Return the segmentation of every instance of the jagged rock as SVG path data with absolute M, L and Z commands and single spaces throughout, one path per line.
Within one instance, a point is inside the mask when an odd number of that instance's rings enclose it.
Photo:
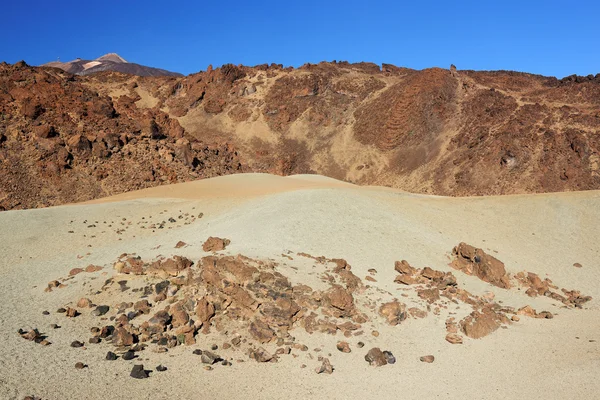
M 462 330 L 465 334 L 467 336 L 474 339 L 478 339 L 488 335 L 498 329 L 503 320 L 507 322 L 507 319 L 490 309 L 485 308 L 481 311 L 475 311 L 463 319 L 460 323 Z
M 339 351 L 343 353 L 350 353 L 351 351 L 349 343 L 344 341 L 339 341 L 336 346 Z
M 221 358 L 217 355 L 211 352 L 207 351 L 203 351 L 201 355 L 201 361 L 202 363 L 211 365 L 221 360 Z
M 383 353 L 386 358 L 388 364 L 394 364 L 396 363 L 396 359 L 392 353 L 391 351 L 383 351 Z
M 340 315 L 347 316 L 353 311 L 354 307 L 354 300 L 352 294 L 350 293 L 340 285 L 332 285 L 331 289 L 325 294 L 331 306 L 341 311 Z
M 275 333 L 265 322 L 260 319 L 256 319 L 249 325 L 249 331 L 252 336 L 261 343 L 267 343 L 271 341 L 275 338 Z
M 148 301 L 149 300 L 144 299 L 139 301 L 134 304 L 134 310 L 141 313 L 142 314 L 149 314 L 152 308 L 152 307 Z
M 460 270 L 468 275 L 474 275 L 484 281 L 492 284 L 501 288 L 510 288 L 510 284 L 509 277 L 506 272 L 504 264 L 500 261 L 484 252 L 482 249 L 476 248 L 465 243 L 461 243 L 453 249 L 453 254 L 456 258 L 450 265 L 455 269 Z
M 435 288 L 418 290 L 417 293 L 419 297 L 425 300 L 430 304 L 431 304 L 439 300 L 440 300 L 440 294 L 439 290 L 436 286 Z
M 250 358 L 253 359 L 258 362 L 269 362 L 274 360 L 274 356 L 267 352 L 264 348 L 260 347 L 260 348 L 252 350 L 249 355 Z
M 144 370 L 144 366 L 142 365 L 136 365 L 138 364 L 134 365 L 130 373 L 130 377 L 137 379 L 145 379 L 149 377 L 149 375 L 148 371 Z
M 211 301 L 210 303 L 206 297 L 202 297 L 202 298 L 198 300 L 195 311 L 197 317 L 199 322 L 206 325 L 215 314 L 215 308 Z
M 169 313 L 171 316 L 171 323 L 174 328 L 176 328 L 186 324 L 189 320 L 189 315 L 183 306 L 183 302 L 178 302 L 174 304 L 169 308 Z
M 320 366 L 315 369 L 316 373 L 319 374 L 324 373 L 328 374 L 332 374 L 334 369 L 333 368 L 328 358 L 323 358 L 322 363 Z
M 220 238 L 216 237 L 209 237 L 204 243 L 202 248 L 206 252 L 220 251 L 225 249 L 230 243 L 229 239 Z
M 117 346 L 129 346 L 133 345 L 134 341 L 134 336 L 123 327 L 119 327 L 114 330 L 113 337 L 113 343 Z
M 388 362 L 386 355 L 377 347 L 374 347 L 365 355 L 365 359 L 370 365 L 375 366 L 383 366 L 387 364 Z
M 184 257 L 176 256 L 163 261 L 157 261 L 152 264 L 148 269 L 146 273 L 151 276 L 157 276 L 164 279 L 170 277 L 175 277 L 179 275 L 179 274 L 193 265 L 192 261 Z
M 386 318 L 388 324 L 392 325 L 396 325 L 405 320 L 407 316 L 406 311 L 406 306 L 396 300 L 383 304 L 379 309 L 379 314 Z
M 66 316 L 72 318 L 76 317 L 80 314 L 79 313 L 76 309 L 69 307 L 67 307 L 66 312 Z
M 461 336 L 456 333 L 448 333 L 445 338 L 445 340 L 452 344 L 462 344 L 463 342 L 463 340 Z

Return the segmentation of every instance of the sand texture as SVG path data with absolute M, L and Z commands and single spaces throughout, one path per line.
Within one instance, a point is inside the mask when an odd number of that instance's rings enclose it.
M 0 213 L 0 399 L 19 399 L 34 395 L 44 399 L 282 398 L 475 399 L 539 399 L 594 398 L 600 394 L 600 347 L 600 191 L 494 197 L 454 198 L 418 195 L 377 187 L 361 187 L 318 176 L 281 177 L 257 174 L 241 174 L 132 192 L 83 204 Z M 306 256 L 345 259 L 363 286 L 353 294 L 357 309 L 369 317 L 361 326 L 362 335 L 310 333 L 295 324 L 288 333 L 308 351 L 294 349 L 274 363 L 252 361 L 243 349 L 221 347 L 228 334 L 212 328 L 210 333 L 197 333 L 196 344 L 176 346 L 161 354 L 146 348 L 133 360 L 105 361 L 106 352 L 116 350 L 112 343 L 89 344 L 90 327 L 106 323 L 75 303 L 85 296 L 100 304 L 139 300 L 141 293 L 102 291 L 107 278 L 126 279 L 131 288 L 143 287 L 151 278 L 117 273 L 113 266 L 122 253 L 134 254 L 149 262 L 161 257 L 184 256 L 200 266 L 200 259 L 213 253 L 204 251 L 202 244 L 212 235 L 232 241 L 217 257 L 241 255 L 270 263 L 294 285 L 305 284 L 316 290 L 328 290 L 330 283 L 323 279 L 333 266 Z M 464 344 L 452 344 L 445 340 L 447 319 L 454 316 L 457 322 L 474 310 L 465 303 L 444 298 L 431 305 L 417 295 L 416 286 L 396 283 L 395 261 L 406 260 L 414 269 L 428 267 L 455 275 L 458 288 L 516 310 L 526 305 L 553 314 L 553 319 L 521 317 L 518 322 L 502 322 L 502 327 L 477 340 L 460 333 Z M 504 262 L 512 287 L 506 290 L 450 267 L 453 248 L 463 241 Z M 513 278 L 523 270 L 551 280 L 558 289 L 576 290 L 593 299 L 576 309 L 546 296 L 529 297 Z M 425 318 L 410 317 L 392 326 L 377 311 L 380 305 L 395 299 L 428 312 Z M 216 353 L 233 364 L 206 370 L 193 349 L 209 349 L 214 342 L 220 346 Z M 364 357 L 373 346 L 393 352 L 397 363 L 380 367 L 369 366 Z M 148 379 L 133 379 L 129 375 L 134 363 L 153 370 L 161 363 L 169 369 L 163 372 L 153 371 Z M 53 344 L 46 346 L 22 338 L 16 331 L 36 328 Z M 328 357 L 334 369 L 332 374 L 316 374 L 319 356 Z M 59 307 L 76 307 L 82 314 L 74 319 L 56 312 Z M 80 273 L 67 280 L 71 269 L 97 265 L 103 270 Z M 348 341 L 352 352 L 343 353 L 335 349 L 338 341 Z M 63 282 L 65 287 L 44 291 L 53 279 Z M 277 346 L 273 342 L 260 345 L 273 354 Z M 434 363 L 420 362 L 420 356 L 434 355 Z M 85 343 L 84 349 L 69 346 L 75 339 Z M 82 370 L 74 368 L 77 361 L 88 365 Z M 164 221 L 163 228 L 149 228 Z M 105 317 L 118 315 L 112 309 Z

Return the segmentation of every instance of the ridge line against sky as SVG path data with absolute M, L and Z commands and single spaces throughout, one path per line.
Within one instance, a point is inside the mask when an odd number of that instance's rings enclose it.
M 596 16 L 600 14 L 600 2 L 585 1 L 570 5 L 557 1 L 498 2 L 466 1 L 444 2 L 436 1 L 404 2 L 382 0 L 376 3 L 353 1 L 313 1 L 278 3 L 268 1 L 212 3 L 185 1 L 167 3 L 151 0 L 143 3 L 111 0 L 85 3 L 69 0 L 58 2 L 34 0 L 29 2 L 11 2 L 3 5 L 5 35 L 0 40 L 0 60 L 12 63 L 23 60 L 34 66 L 55 60 L 92 59 L 113 51 L 131 62 L 187 74 L 203 70 L 210 64 L 216 67 L 228 63 L 248 65 L 275 63 L 297 67 L 303 64 L 335 60 L 340 61 L 386 63 L 417 69 L 455 65 L 460 69 L 489 70 L 512 70 L 561 77 L 573 74 L 586 75 L 600 73 L 600 53 L 593 48 L 600 35 L 600 27 Z

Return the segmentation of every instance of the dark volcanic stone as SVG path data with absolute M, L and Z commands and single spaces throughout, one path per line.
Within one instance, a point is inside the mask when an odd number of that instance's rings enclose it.
M 85 346 L 83 345 L 85 344 L 79 341 L 74 341 L 71 343 L 71 347 L 77 348 Z
M 109 361 L 115 360 L 117 359 L 117 355 L 114 353 L 109 351 L 106 356 L 106 360 L 111 360 Z
M 168 370 L 166 369 L 168 368 L 162 365 L 158 365 L 156 368 L 156 371 L 161 372 Z
M 144 379 L 149 377 L 149 375 L 148 371 L 144 370 L 144 369 L 143 365 L 134 365 L 131 371 L 130 376 L 136 379 Z
M 93 344 L 97 344 L 101 342 L 101 339 L 98 337 L 93 337 L 89 339 L 89 343 Z
M 97 316 L 101 316 L 106 314 L 109 310 L 110 309 L 109 306 L 105 305 L 101 305 L 97 307 L 92 311 L 92 315 Z
M 396 360 L 393 354 L 389 351 L 383 351 L 383 353 L 385 356 L 387 360 L 388 364 L 395 364 Z
M 135 358 L 135 353 L 133 351 L 129 350 L 123 354 L 122 357 L 123 360 L 131 360 Z

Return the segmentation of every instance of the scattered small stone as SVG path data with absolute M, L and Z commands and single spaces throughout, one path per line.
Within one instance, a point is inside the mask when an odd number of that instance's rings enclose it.
M 388 359 L 384 353 L 380 350 L 381 349 L 376 347 L 369 350 L 369 352 L 364 357 L 367 362 L 369 362 L 370 365 L 375 366 L 383 366 L 387 364 L 388 363 Z
M 56 312 L 59 313 L 65 313 L 67 310 L 66 309 L 61 307 L 62 308 L 58 308 Z
M 462 344 L 463 342 L 463 337 L 455 333 L 450 333 L 446 335 L 445 340 L 452 344 Z
M 96 316 L 100 316 L 104 315 L 109 311 L 110 307 L 106 305 L 99 305 L 101 306 L 97 306 L 92 312 L 92 315 Z
M 148 373 L 144 368 L 142 364 L 138 364 L 134 365 L 130 373 L 130 377 L 137 379 L 144 379 L 149 377 Z
M 344 341 L 341 341 L 337 343 L 337 346 L 336 346 L 339 351 L 343 353 L 350 353 L 351 351 L 350 347 L 348 343 Z
M 46 310 L 41 313 L 44 315 L 49 315 L 50 314 L 49 311 Z
M 131 360 L 135 358 L 135 353 L 133 351 L 129 350 L 122 355 L 122 359 L 125 360 Z
M 112 361 L 117 359 L 117 355 L 114 353 L 110 351 L 108 351 L 106 355 L 106 360 Z
M 218 350 L 218 345 L 214 344 L 211 346 L 211 350 L 215 351 Z
M 386 358 L 388 364 L 395 364 L 396 360 L 394 356 L 391 351 L 383 351 L 383 353 Z
M 175 248 L 179 248 L 183 247 L 187 245 L 188 244 L 182 241 L 179 241 L 175 246 Z
M 203 353 L 203 351 L 199 349 L 197 349 L 193 351 L 193 354 L 196 355 L 202 355 Z
M 81 268 L 74 268 L 70 270 L 69 274 L 70 276 L 74 276 L 78 274 L 83 272 L 84 270 Z
M 260 348 L 254 350 L 250 352 L 249 357 L 254 360 L 258 362 L 268 362 L 274 360 L 274 356 L 267 352 L 264 348 L 260 347 Z
M 163 372 L 167 370 L 167 367 L 166 367 L 162 365 L 158 365 L 156 368 L 156 371 L 161 372 Z
M 60 327 L 60 326 L 56 324 L 52 324 L 49 326 L 53 329 L 59 329 Z
M 85 344 L 81 342 L 76 340 L 77 341 L 73 341 L 70 346 L 74 348 L 77 348 L 85 346 L 83 345 Z
M 82 308 L 86 308 L 90 307 L 92 303 L 90 299 L 86 298 L 81 298 L 77 303 L 77 307 Z
M 78 369 L 82 369 L 86 367 L 86 365 L 81 362 L 77 362 L 75 365 L 75 368 Z
M 582 268 L 582 265 L 579 263 L 574 263 L 573 266 L 577 268 Z
M 328 358 L 323 358 L 323 360 L 321 366 L 317 367 L 315 370 L 317 374 L 325 373 L 328 374 L 332 374 L 333 370 L 333 368 Z
M 221 360 L 221 358 L 217 355 L 208 351 L 204 351 L 201 356 L 201 361 L 202 363 L 211 365 Z
M 379 332 L 375 330 L 373 331 L 372 332 L 372 336 L 377 337 L 379 336 Z
M 207 366 L 204 366 L 204 369 L 208 371 L 214 370 L 213 369 L 213 367 L 209 365 L 205 365 Z
M 435 359 L 436 358 L 432 355 L 428 355 L 420 357 L 420 361 L 422 362 L 429 363 L 433 363 Z
M 76 309 L 69 307 L 67 307 L 66 312 L 66 316 L 72 318 L 76 317 L 80 314 Z
M 363 348 L 365 344 L 361 341 L 360 340 L 357 344 L 358 349 L 359 348 Z
M 89 339 L 89 343 L 92 344 L 97 344 L 101 342 L 101 339 L 98 337 L 92 337 Z

